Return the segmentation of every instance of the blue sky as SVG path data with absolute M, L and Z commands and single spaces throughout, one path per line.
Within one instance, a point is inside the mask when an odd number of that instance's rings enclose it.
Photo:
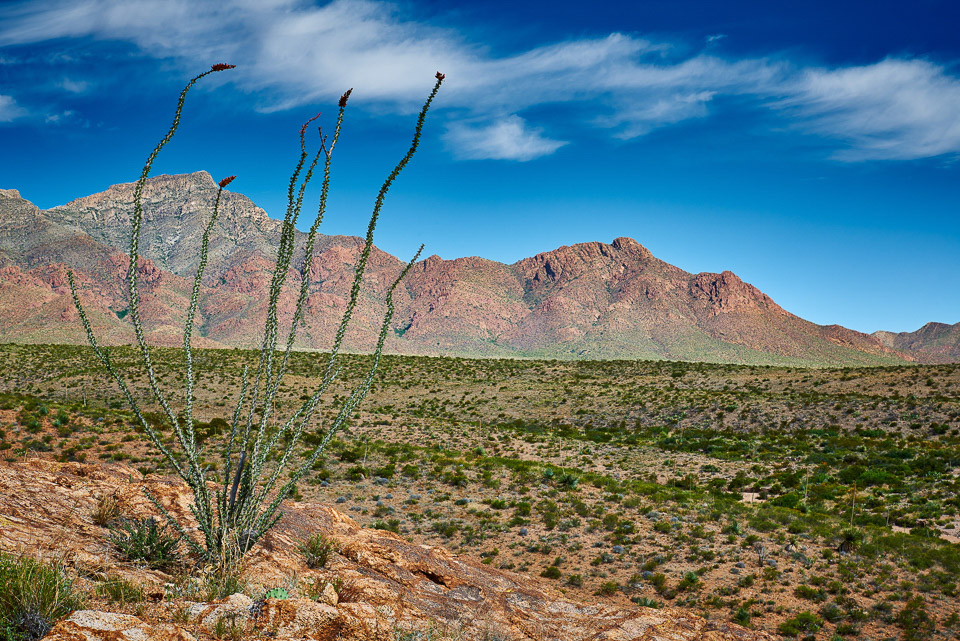
M 410 2 L 259 0 L 35 0 L 0 3 L 0 187 L 15 188 L 43 208 L 135 179 L 144 158 L 168 125 L 177 93 L 186 79 L 218 61 L 238 67 L 205 80 L 188 102 L 181 131 L 156 164 L 156 174 L 207 170 L 216 178 L 237 173 L 232 189 L 246 194 L 274 216 L 281 215 L 300 123 L 320 110 L 328 127 L 342 91 L 354 87 L 345 130 L 335 154 L 331 208 L 322 232 L 360 234 L 379 184 L 407 146 L 414 116 L 438 69 L 447 74 L 420 153 L 390 193 L 376 243 L 403 258 L 421 243 L 445 259 L 473 254 L 508 262 L 565 244 L 632 236 L 659 257 L 691 272 L 732 270 L 792 312 L 820 324 L 838 323 L 859 330 L 912 331 L 928 321 L 960 322 L 960 38 L 960 6 L 946 1 L 769 2 L 668 0 L 625 2 Z

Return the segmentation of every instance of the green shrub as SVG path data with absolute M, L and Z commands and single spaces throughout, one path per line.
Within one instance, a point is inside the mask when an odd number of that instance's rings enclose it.
M 398 534 L 400 533 L 400 525 L 401 523 L 399 519 L 390 519 L 386 520 L 378 520 L 371 526 L 375 529 L 392 532 Z M 457 530 L 455 524 L 454 526 L 453 533 Z M 452 536 L 452 533 L 451 534 L 445 536 Z
M 631 599 L 636 605 L 643 607 L 655 608 L 660 608 L 662 605 L 662 603 L 656 600 L 645 597 L 635 597 Z
M 909 600 L 895 618 L 895 623 L 903 629 L 903 637 L 905 641 L 919 641 L 932 638 L 934 629 L 934 622 L 926 610 L 923 598 L 918 595 Z
M 658 594 L 662 594 L 664 592 L 666 585 L 666 575 L 663 573 L 655 573 L 650 577 L 650 582 Z
M 800 585 L 796 587 L 795 592 L 796 596 L 808 600 L 816 602 L 824 601 L 826 599 L 826 595 L 823 590 L 819 590 L 806 585 Z
M 697 586 L 699 584 L 700 580 L 699 576 L 694 572 L 690 571 L 691 572 L 686 572 L 683 578 L 678 585 L 677 590 L 681 592 Z
M 823 621 L 816 615 L 807 611 L 804 611 L 791 618 L 781 623 L 778 628 L 779 632 L 786 636 L 798 636 L 803 633 L 808 632 L 815 632 L 822 627 Z
M 180 563 L 180 556 L 177 550 L 180 538 L 169 533 L 166 525 L 158 526 L 157 522 L 153 517 L 141 520 L 130 520 L 122 521 L 116 528 L 112 529 L 108 538 L 122 556 L 128 561 L 142 561 L 152 568 L 159 570 L 166 570 Z
M 45 564 L 28 557 L 17 557 L 0 552 L 0 633 L 10 641 L 34 641 L 43 637 L 57 621 L 82 605 L 82 598 L 74 589 L 72 579 L 67 576 L 61 564 Z
M 317 533 L 302 541 L 298 547 L 299 552 L 304 556 L 307 566 L 312 569 L 323 568 L 327 563 L 331 553 L 339 552 L 339 544 L 336 540 L 319 533 Z
M 607 581 L 602 584 L 595 593 L 595 595 L 600 596 L 612 596 L 616 594 L 619 590 L 619 584 L 613 581 Z
M 559 568 L 555 565 L 551 565 L 546 568 L 541 572 L 540 576 L 545 578 L 556 579 L 561 578 L 562 574 Z

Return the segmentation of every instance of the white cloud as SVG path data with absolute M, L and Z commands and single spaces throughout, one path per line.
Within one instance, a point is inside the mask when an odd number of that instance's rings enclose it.
M 480 126 L 473 126 L 462 123 L 452 123 L 444 137 L 448 146 L 455 155 L 464 159 L 490 159 L 527 161 L 553 153 L 568 142 L 549 139 L 543 136 L 541 130 L 529 128 L 524 120 L 515 114 L 492 123 Z
M 693 93 L 679 93 L 671 92 L 652 100 L 641 101 L 618 110 L 612 115 L 599 117 L 596 124 L 617 130 L 614 136 L 625 140 L 648 134 L 655 128 L 693 118 L 702 118 L 708 114 L 707 104 L 714 96 L 715 92 L 702 91 Z
M 58 83 L 58 86 L 66 92 L 78 94 L 86 93 L 90 88 L 91 84 L 87 81 L 79 81 L 66 78 Z
M 26 111 L 18 105 L 13 97 L 0 94 L 0 122 L 9 122 L 15 119 L 26 115 Z
M 47 115 L 43 121 L 47 124 L 62 124 L 68 120 L 72 119 L 76 114 L 76 112 L 72 110 L 66 110 L 60 113 L 52 114 Z
M 960 152 L 959 111 L 960 81 L 942 66 L 924 60 L 885 60 L 872 65 L 831 69 L 804 68 L 772 58 L 732 59 L 718 55 L 722 34 L 709 37 L 703 52 L 680 57 L 673 46 L 623 34 L 578 39 L 537 46 L 513 55 L 501 55 L 468 40 L 462 33 L 406 19 L 395 5 L 365 0 L 334 0 L 320 7 L 306 0 L 33 0 L 0 6 L 0 46 L 32 43 L 59 38 L 82 37 L 131 42 L 147 55 L 177 62 L 187 71 L 195 71 L 199 61 L 236 63 L 239 68 L 219 78 L 257 95 L 260 109 L 268 111 L 335 99 L 349 86 L 372 108 L 408 113 L 417 109 L 437 70 L 445 72 L 448 79 L 437 106 L 447 108 L 446 117 L 460 120 L 449 124 L 448 140 L 460 139 L 491 157 L 516 158 L 549 154 L 563 143 L 544 137 L 521 118 L 527 108 L 547 104 L 586 105 L 595 115 L 577 119 L 623 139 L 637 138 L 655 129 L 709 116 L 723 96 L 739 96 L 738 109 L 770 106 L 802 131 L 838 141 L 837 157 L 847 160 L 926 157 Z
M 875 64 L 831 70 L 806 69 L 789 89 L 789 95 L 779 105 L 796 112 L 810 129 L 827 136 L 846 141 L 849 147 L 836 153 L 836 157 L 849 161 L 872 159 L 914 159 L 960 152 L 960 79 L 947 75 L 943 67 L 924 60 L 887 59 Z

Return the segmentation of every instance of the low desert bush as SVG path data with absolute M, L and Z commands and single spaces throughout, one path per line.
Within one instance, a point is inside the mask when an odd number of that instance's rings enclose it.
M 165 525 L 159 525 L 153 517 L 147 519 L 123 521 L 112 530 L 108 538 L 123 558 L 130 561 L 141 561 L 153 569 L 162 570 L 170 569 L 179 563 L 181 559 L 178 551 L 179 537 L 171 534 Z
M 323 568 L 327 563 L 331 554 L 339 551 L 339 544 L 336 540 L 319 533 L 316 533 L 300 543 L 298 549 L 303 556 L 308 567 L 312 569 Z

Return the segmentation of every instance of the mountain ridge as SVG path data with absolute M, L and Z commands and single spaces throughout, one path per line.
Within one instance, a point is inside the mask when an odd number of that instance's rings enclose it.
M 901 332 L 877 331 L 872 334 L 886 346 L 892 349 L 913 354 L 920 360 L 931 363 L 948 363 L 960 361 L 960 322 L 953 324 L 934 322 L 929 322 L 913 332 Z
M 386 350 L 396 353 L 499 357 L 586 358 L 642 358 L 789 365 L 862 365 L 902 363 L 918 359 L 914 352 L 895 347 L 889 339 L 836 326 L 820 326 L 797 317 L 732 272 L 692 274 L 659 259 L 636 240 L 620 236 L 609 243 L 593 241 L 561 247 L 507 264 L 474 256 L 447 260 L 432 255 L 416 264 L 396 294 L 397 312 Z M 43 211 L 12 190 L 0 190 L 0 310 L 16 312 L 0 323 L 0 336 L 16 342 L 84 342 L 64 281 L 67 264 L 75 270 L 94 325 L 112 342 L 133 334 L 125 317 L 125 272 L 133 183 L 124 183 Z M 255 347 L 266 311 L 262 295 L 269 283 L 281 225 L 243 194 L 225 191 L 210 248 L 210 260 L 201 290 L 198 347 Z M 151 341 L 177 345 L 196 265 L 200 238 L 218 188 L 207 172 L 149 178 L 144 190 L 144 227 L 140 269 L 143 285 L 143 315 Z M 311 274 L 305 326 L 300 333 L 298 348 L 323 349 L 329 345 L 348 295 L 353 265 L 363 244 L 358 237 L 320 235 Z M 354 328 L 346 335 L 349 349 L 371 349 L 383 310 L 383 295 L 405 262 L 376 248 L 372 252 Z M 291 319 L 303 270 L 302 251 L 306 234 L 297 231 L 295 257 L 280 304 L 281 321 Z

